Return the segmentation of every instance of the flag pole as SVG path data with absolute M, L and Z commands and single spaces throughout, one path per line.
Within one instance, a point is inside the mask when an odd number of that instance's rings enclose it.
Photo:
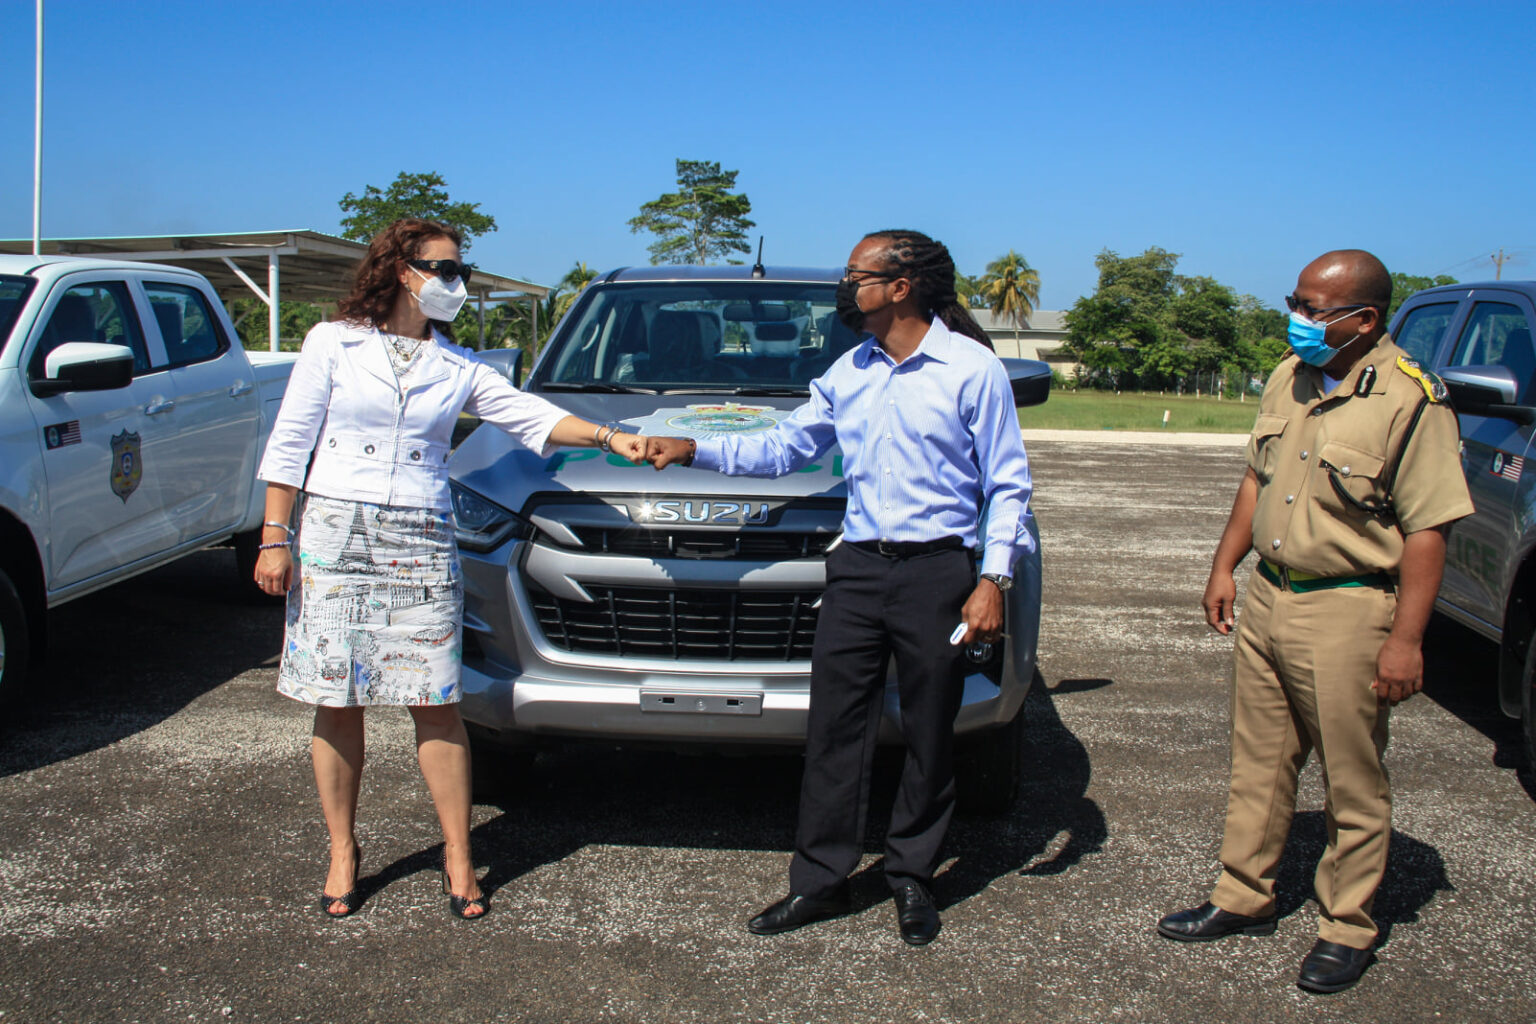
M 40 255 L 41 171 L 42 155 L 43 101 L 43 12 L 44 0 L 36 0 L 36 53 L 34 149 L 34 179 L 32 233 L 32 255 Z

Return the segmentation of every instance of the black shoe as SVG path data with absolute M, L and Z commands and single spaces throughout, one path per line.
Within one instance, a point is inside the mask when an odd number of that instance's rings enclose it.
M 747 923 L 747 930 L 758 935 L 772 935 L 790 931 L 815 922 L 847 914 L 850 909 L 850 901 L 846 885 L 827 898 L 816 899 L 792 893 L 767 908 Z
M 360 873 L 361 849 L 354 845 L 354 880 L 352 888 L 343 896 L 333 896 L 323 891 L 319 903 L 322 913 L 329 917 L 337 919 L 349 916 L 357 911 L 363 902 L 362 894 L 357 885 L 357 880 Z M 343 909 L 337 912 L 332 909 L 332 904 L 341 904 Z
M 1234 934 L 1259 935 L 1272 934 L 1276 929 L 1277 916 L 1273 914 L 1257 917 L 1234 914 L 1221 909 L 1207 901 L 1198 907 L 1165 916 L 1158 922 L 1157 930 L 1160 935 L 1178 941 L 1208 941 Z
M 919 946 L 931 942 L 939 933 L 941 926 L 940 916 L 929 891 L 921 883 L 911 882 L 893 891 L 901 938 L 910 945 Z
M 446 847 L 444 847 L 440 865 L 443 893 L 449 896 L 448 906 L 451 914 L 465 920 L 477 920 L 486 916 L 489 910 L 488 898 L 483 894 L 476 898 L 463 897 L 453 893 L 446 865 Z M 479 913 L 469 914 L 465 912 L 474 907 Z
M 1372 958 L 1371 949 L 1360 949 L 1319 939 L 1302 963 L 1298 979 L 1298 986 L 1311 992 L 1332 993 L 1347 989 L 1359 980 Z

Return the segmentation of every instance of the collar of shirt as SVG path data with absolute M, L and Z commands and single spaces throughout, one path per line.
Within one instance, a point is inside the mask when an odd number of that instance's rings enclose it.
M 953 335 L 936 314 L 932 320 L 927 331 L 917 347 L 907 359 L 898 364 L 880 345 L 874 335 L 869 335 L 855 352 L 854 361 L 857 367 L 864 370 L 877 355 L 894 369 L 909 364 L 915 364 L 921 356 L 942 363 L 948 363 L 951 358 L 951 347 L 953 343 Z
M 1323 398 L 1354 394 L 1358 386 L 1359 380 L 1367 367 L 1373 366 L 1377 368 L 1375 380 L 1371 382 L 1370 394 L 1386 393 L 1389 371 L 1396 360 L 1390 335 L 1383 334 L 1373 347 L 1361 355 L 1335 388 L 1329 389 L 1325 388 L 1326 376 L 1321 369 L 1301 363 L 1303 373 L 1318 395 Z

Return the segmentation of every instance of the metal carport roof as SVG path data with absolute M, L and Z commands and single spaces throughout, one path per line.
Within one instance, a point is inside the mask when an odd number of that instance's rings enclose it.
M 353 269 L 367 250 L 366 244 L 311 230 L 303 230 L 126 237 L 90 237 L 42 239 L 41 253 L 72 255 L 166 263 L 191 269 L 206 275 L 226 304 L 234 297 L 248 291 L 256 295 L 272 309 L 281 297 L 294 301 L 333 303 L 345 296 Z M 483 318 L 484 303 L 529 298 L 536 318 L 538 301 L 548 295 L 550 288 L 476 268 L 469 289 L 477 301 Z M 31 239 L 0 240 L 0 253 L 31 254 Z M 269 316 L 269 341 L 273 352 L 278 349 L 279 316 Z

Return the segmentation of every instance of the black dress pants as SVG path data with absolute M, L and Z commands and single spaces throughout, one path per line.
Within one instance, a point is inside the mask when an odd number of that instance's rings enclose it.
M 894 653 L 906 758 L 887 833 L 884 870 L 892 889 L 911 881 L 930 882 L 955 804 L 953 760 L 954 720 L 959 709 L 965 673 L 963 649 L 948 640 L 975 585 L 973 553 L 955 548 L 906 557 L 888 557 L 844 543 L 833 551 L 827 562 L 828 583 L 820 610 L 813 650 L 806 756 L 800 797 L 796 849 L 790 868 L 790 891 L 813 898 L 829 896 L 857 866 L 862 853 L 873 760 L 882 713 L 889 660 Z

